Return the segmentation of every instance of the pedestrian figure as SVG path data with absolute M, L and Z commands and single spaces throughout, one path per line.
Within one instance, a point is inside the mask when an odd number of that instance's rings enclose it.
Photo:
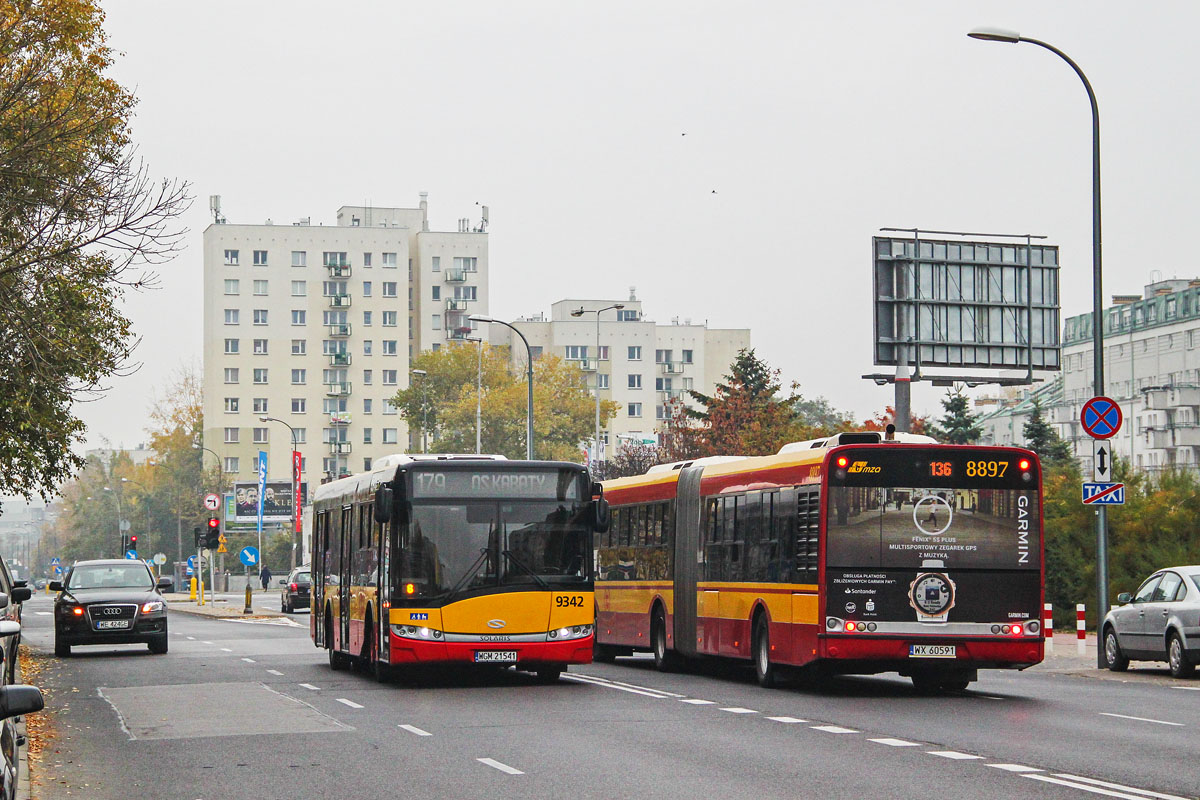
M 260 574 L 262 589 L 265 590 L 269 588 L 272 574 L 268 567 L 264 565 Z

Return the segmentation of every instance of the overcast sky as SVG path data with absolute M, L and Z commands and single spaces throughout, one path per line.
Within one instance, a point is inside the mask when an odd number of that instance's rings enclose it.
M 342 204 L 414 207 L 427 190 L 433 230 L 455 230 L 458 217 L 478 218 L 477 202 L 490 205 L 491 311 L 501 319 L 536 313 L 565 297 L 625 298 L 633 285 L 649 317 L 665 323 L 673 316 L 751 330 L 753 347 L 807 396 L 822 395 L 860 420 L 892 402 L 892 390 L 860 379 L 872 371 L 871 238 L 881 226 L 1044 234 L 1061 248 L 1063 317 L 1091 310 L 1091 121 L 1084 88 L 1066 64 L 1039 47 L 970 41 L 965 32 L 979 25 L 1006 27 L 1055 44 L 1081 64 L 1097 91 L 1102 123 L 1106 303 L 1112 293 L 1139 292 L 1156 269 L 1165 277 L 1198 275 L 1186 243 L 1199 216 L 1197 81 L 1200 57 L 1192 36 L 1200 15 L 1195 2 L 696 2 L 193 2 L 105 1 L 111 45 L 121 53 L 113 75 L 139 97 L 133 133 L 154 174 L 190 180 L 195 198 L 184 252 L 162 269 L 162 288 L 128 302 L 141 342 L 137 374 L 114 380 L 106 398 L 80 407 L 93 446 L 144 441 L 144 410 L 180 364 L 200 363 L 202 232 L 209 222 L 208 195 L 220 194 L 228 222 L 288 224 L 304 216 L 329 225 Z M 941 389 L 914 387 L 913 411 L 940 414 Z

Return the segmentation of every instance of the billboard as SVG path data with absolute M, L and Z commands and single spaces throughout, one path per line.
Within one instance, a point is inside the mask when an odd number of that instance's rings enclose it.
M 292 485 L 290 481 L 266 481 L 263 504 L 263 523 L 289 522 L 292 518 L 292 506 L 291 499 Z M 251 482 L 235 482 L 234 487 L 232 522 L 243 523 L 258 523 L 258 509 L 259 485 L 257 481 Z M 306 502 L 307 492 L 307 483 L 300 483 L 300 492 L 302 502 Z
M 975 368 L 1002 370 L 1059 370 L 1061 366 L 1058 247 L 1044 244 L 917 239 L 910 235 L 905 238 L 879 236 L 873 237 L 875 365 L 898 366 L 902 356 L 910 367 Z

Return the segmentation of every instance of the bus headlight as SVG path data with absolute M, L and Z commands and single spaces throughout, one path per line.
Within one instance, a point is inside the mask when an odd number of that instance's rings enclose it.
M 592 634 L 593 629 L 593 625 L 580 625 L 578 626 L 570 626 L 552 630 L 548 632 L 547 637 L 548 641 L 563 641 L 583 638 Z
M 441 640 L 443 636 L 442 631 L 425 627 L 421 627 L 408 625 L 396 625 L 392 624 L 391 629 L 392 633 L 401 638 L 428 640 Z

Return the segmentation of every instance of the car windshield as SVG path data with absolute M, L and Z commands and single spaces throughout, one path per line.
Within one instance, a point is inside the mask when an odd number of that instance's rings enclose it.
M 81 565 L 74 568 L 66 584 L 66 588 L 75 590 L 109 588 L 129 588 L 148 589 L 153 588 L 154 583 L 147 568 L 140 564 L 120 565 Z
M 310 572 L 302 572 L 295 575 L 293 581 L 296 582 L 310 582 Z

